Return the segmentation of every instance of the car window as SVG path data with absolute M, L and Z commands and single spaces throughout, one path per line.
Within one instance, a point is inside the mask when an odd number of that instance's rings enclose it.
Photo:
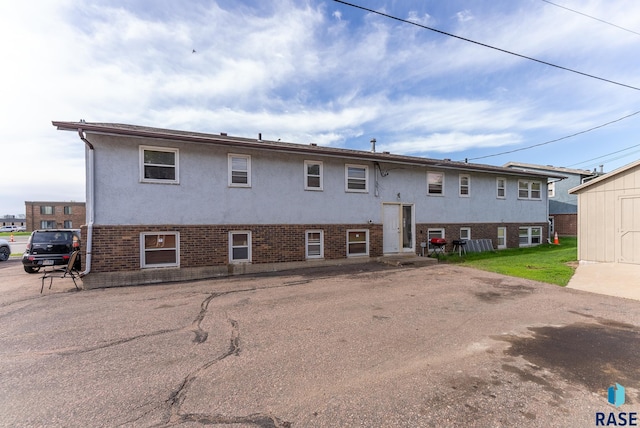
M 71 232 L 41 232 L 33 235 L 32 243 L 39 243 L 60 242 L 71 242 Z

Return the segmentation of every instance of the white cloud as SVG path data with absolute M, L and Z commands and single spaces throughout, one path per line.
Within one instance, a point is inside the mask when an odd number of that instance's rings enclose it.
M 417 23 L 417 24 L 426 25 L 429 23 L 431 16 L 427 13 L 420 15 L 420 13 L 416 11 L 410 11 L 406 19 L 409 21 Z
M 468 21 L 470 21 L 474 19 L 474 17 L 470 11 L 468 10 L 463 10 L 456 13 L 456 17 L 458 21 L 459 22 L 464 23 Z
M 31 2 L 5 2 L 0 7 L 4 25 L 0 26 L 4 63 L 0 91 L 2 95 L 0 133 L 1 143 L 27 154 L 38 172 L 33 178 L 15 180 L 10 191 L 0 190 L 0 201 L 14 200 L 12 207 L 23 207 L 23 201 L 54 194 L 53 188 L 64 188 L 76 201 L 84 192 L 84 146 L 75 134 L 55 131 L 50 120 L 111 121 L 251 137 L 261 132 L 266 139 L 366 148 L 371 137 L 377 137 L 381 149 L 410 154 L 458 152 L 536 143 L 594 126 L 637 110 L 637 91 L 615 86 L 344 6 L 312 0 L 302 3 L 293 1 L 204 3 L 159 2 L 145 3 L 146 10 L 136 10 L 133 3 L 115 7 L 111 2 L 68 0 L 53 2 L 35 0 Z M 377 3 L 381 10 L 423 24 L 436 23 L 455 33 L 471 39 L 640 87 L 637 55 L 633 54 L 640 37 L 541 2 L 499 3 L 482 1 L 472 4 L 460 3 L 406 6 L 390 2 Z M 618 3 L 590 0 L 574 8 L 630 28 L 637 26 L 640 4 L 627 0 Z M 19 163 L 6 166 L 10 177 L 23 177 Z M 38 180 L 58 183 L 42 195 Z M 628 138 L 635 138 L 637 125 L 627 122 Z M 599 150 L 596 143 L 579 151 L 589 158 L 588 150 Z M 15 191 L 23 195 L 16 204 Z
M 451 132 L 449 133 L 436 133 L 420 138 L 412 138 L 408 137 L 398 141 L 378 145 L 381 151 L 388 151 L 395 154 L 422 155 L 433 153 L 439 153 L 458 152 L 479 146 L 492 148 L 518 144 L 523 140 L 519 135 L 510 133 L 482 134 L 470 134 L 458 132 Z

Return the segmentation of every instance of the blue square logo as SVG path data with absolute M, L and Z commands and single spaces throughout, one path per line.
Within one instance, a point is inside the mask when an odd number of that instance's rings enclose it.
M 608 389 L 608 402 L 616 407 L 619 407 L 625 403 L 625 388 L 616 382 L 615 386 L 610 386 Z

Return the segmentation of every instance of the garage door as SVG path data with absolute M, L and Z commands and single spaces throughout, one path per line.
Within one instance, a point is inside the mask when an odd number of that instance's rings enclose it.
M 620 248 L 619 254 L 620 254 L 619 262 L 626 263 L 640 264 L 640 196 L 635 196 L 631 197 L 621 197 L 620 211 L 621 221 L 619 244 Z

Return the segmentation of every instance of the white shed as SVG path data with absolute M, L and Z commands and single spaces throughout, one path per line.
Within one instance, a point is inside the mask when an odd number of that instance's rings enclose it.
M 640 264 L 640 160 L 634 162 L 572 189 L 568 192 L 578 196 L 578 257 L 580 261 L 629 263 L 634 264 Z

